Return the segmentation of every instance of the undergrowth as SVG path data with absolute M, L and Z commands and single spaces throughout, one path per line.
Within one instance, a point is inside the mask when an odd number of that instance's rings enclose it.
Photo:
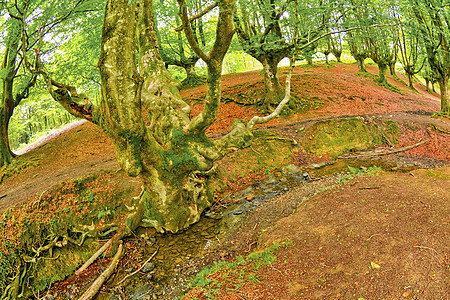
M 120 217 L 126 215 L 126 209 L 122 203 L 123 199 L 130 198 L 131 188 L 119 184 L 112 173 L 103 173 L 83 177 L 72 182 L 63 183 L 52 189 L 43 193 L 22 206 L 6 209 L 0 219 L 0 274 L 0 299 L 14 299 L 20 296 L 26 297 L 49 286 L 53 282 L 61 279 L 70 274 L 94 252 L 98 247 L 97 239 L 112 234 L 123 221 Z
M 195 290 L 195 294 L 202 298 L 213 299 L 218 299 L 219 293 L 222 287 L 225 287 L 226 295 L 235 292 L 245 284 L 256 284 L 259 280 L 256 271 L 261 268 L 273 264 L 276 260 L 275 252 L 280 248 L 294 245 L 290 239 L 286 241 L 274 244 L 260 251 L 251 253 L 247 256 L 238 256 L 234 261 L 222 261 L 216 262 L 211 266 L 204 269 L 197 274 L 189 283 L 191 289 Z

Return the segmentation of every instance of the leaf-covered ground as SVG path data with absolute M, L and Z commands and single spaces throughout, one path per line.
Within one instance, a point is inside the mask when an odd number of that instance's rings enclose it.
M 192 267 L 179 267 L 188 275 L 192 269 L 198 270 L 206 262 L 221 262 L 197 280 L 198 286 L 189 291 L 186 299 L 333 299 L 447 299 L 449 283 L 449 205 L 449 168 L 430 170 L 436 167 L 448 166 L 450 159 L 449 141 L 450 123 L 448 119 L 432 117 L 432 113 L 439 110 L 439 95 L 430 95 L 417 83 L 418 92 L 409 91 L 398 78 L 389 77 L 390 83 L 398 87 L 401 93 L 393 92 L 377 85 L 370 76 L 356 75 L 357 66 L 352 64 L 338 64 L 331 67 L 322 64 L 311 67 L 297 67 L 292 84 L 296 102 L 290 105 L 293 110 L 263 126 L 298 144 L 292 146 L 290 160 L 317 180 L 293 190 L 250 213 L 234 232 L 225 237 Z M 62 181 L 69 181 L 100 170 L 117 170 L 112 143 L 107 136 L 91 124 L 85 123 L 61 133 L 19 157 L 17 162 L 1 173 L 0 196 L 0 209 L 27 202 Z M 305 168 L 312 163 L 335 160 L 329 154 L 313 155 L 305 150 L 306 141 L 313 139 L 311 126 L 321 120 L 345 117 L 360 117 L 366 124 L 393 121 L 398 124 L 399 134 L 397 143 L 391 147 L 386 143 L 380 147 L 386 150 L 398 149 L 426 140 L 422 146 L 383 157 L 383 163 L 396 172 L 379 172 L 368 176 L 364 170 L 349 174 L 334 174 L 349 170 L 346 161 L 338 160 L 334 165 L 318 170 L 312 170 Z M 223 84 L 224 103 L 218 121 L 207 131 L 212 137 L 226 133 L 235 119 L 248 119 L 261 113 L 252 104 L 258 100 L 264 88 L 260 71 L 224 75 Z M 244 157 L 237 153 L 235 159 L 225 159 L 221 166 L 236 178 L 226 184 L 218 200 L 225 202 L 226 195 L 265 178 L 278 170 L 261 168 L 246 173 L 236 172 L 238 160 Z M 72 279 L 55 285 L 51 293 L 78 295 L 88 280 Z M 201 101 L 205 93 L 205 86 L 182 90 L 182 96 L 193 104 L 193 116 L 201 110 Z M 127 245 L 129 255 L 124 258 L 124 265 L 140 266 L 134 253 L 142 251 Z M 262 146 L 255 143 L 246 153 L 260 159 Z M 173 285 L 154 297 L 171 299 L 175 294 Z M 411 171 L 413 165 L 430 169 Z M 377 74 L 376 67 L 369 66 L 369 72 Z M 92 268 L 88 274 L 97 274 Z M 100 268 L 104 261 L 93 267 Z M 281 69 L 281 82 L 285 75 Z M 357 163 L 354 170 L 360 170 Z

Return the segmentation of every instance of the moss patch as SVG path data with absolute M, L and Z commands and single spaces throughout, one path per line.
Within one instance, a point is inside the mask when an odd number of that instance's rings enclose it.
M 383 143 L 388 139 L 392 144 L 397 144 L 399 136 L 399 129 L 396 123 L 392 121 L 386 121 L 381 124 L 377 124 L 371 120 L 366 120 L 362 118 L 352 118 L 348 119 L 330 120 L 317 122 L 312 125 L 304 132 L 303 143 L 305 150 L 317 156 L 329 155 L 332 159 L 345 152 L 359 151 L 367 149 L 375 145 Z
M 273 170 L 281 167 L 290 161 L 292 154 L 292 142 L 281 137 L 278 134 L 271 131 L 256 131 L 251 146 L 237 151 L 230 154 L 218 162 L 218 173 L 214 181 L 214 187 L 216 192 L 220 192 L 234 183 L 238 182 L 245 185 L 244 180 L 249 180 L 253 177 L 257 179 L 267 174 Z

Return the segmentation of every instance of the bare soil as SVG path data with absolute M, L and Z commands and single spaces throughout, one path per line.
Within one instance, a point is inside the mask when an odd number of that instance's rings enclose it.
M 300 98 L 314 99 L 320 103 L 319 108 L 298 114 L 278 118 L 261 127 L 272 129 L 290 139 L 296 139 L 299 145 L 291 162 L 314 174 L 305 167 L 313 162 L 327 161 L 328 157 L 314 157 L 302 151 L 299 133 L 318 120 L 351 116 L 360 116 L 396 121 L 401 129 L 398 149 L 427 139 L 423 146 L 382 158 L 401 171 L 382 173 L 373 177 L 358 177 L 346 184 L 315 195 L 321 189 L 337 185 L 337 180 L 332 172 L 309 185 L 287 193 L 250 214 L 232 235 L 220 242 L 220 250 L 211 250 L 197 267 L 206 262 L 219 261 L 232 261 L 236 256 L 262 250 L 275 241 L 291 241 L 292 245 L 281 248 L 275 252 L 277 259 L 271 265 L 252 271 L 256 277 L 248 278 L 237 288 L 235 283 L 241 279 L 221 272 L 210 275 L 222 285 L 209 287 L 217 290 L 217 299 L 449 299 L 449 219 L 450 211 L 449 166 L 450 158 L 449 119 L 432 117 L 433 112 L 439 111 L 440 105 L 438 96 L 425 93 L 423 85 L 416 83 L 417 92 L 409 90 L 398 78 L 389 77 L 389 82 L 401 89 L 398 94 L 376 84 L 370 76 L 357 76 L 357 66 L 352 64 L 337 64 L 331 67 L 322 64 L 312 67 L 297 67 L 292 80 L 293 93 Z M 0 210 L 25 202 L 62 181 L 69 181 L 93 172 L 118 169 L 111 140 L 100 129 L 89 123 L 83 123 L 48 140 L 17 158 L 22 162 L 28 162 L 28 167 L 3 181 L 0 187 Z M 248 119 L 261 113 L 253 106 L 244 106 L 234 103 L 238 93 L 257 95 L 263 88 L 261 72 L 254 71 L 223 76 L 223 93 L 228 102 L 222 104 L 219 120 L 207 130 L 210 136 L 222 135 L 230 129 L 234 119 Z M 200 102 L 205 94 L 205 85 L 181 91 L 182 96 L 193 104 L 193 116 L 202 110 Z M 197 288 L 188 293 L 187 299 L 208 299 L 204 291 Z M 406 171 L 412 165 L 430 170 Z M 369 72 L 377 74 L 376 67 L 369 66 Z M 249 179 L 241 189 L 251 184 Z M 281 82 L 285 75 L 281 69 Z

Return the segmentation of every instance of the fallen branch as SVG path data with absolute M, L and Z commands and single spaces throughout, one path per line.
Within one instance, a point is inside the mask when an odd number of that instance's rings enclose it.
M 393 154 L 407 151 L 422 145 L 423 144 L 427 142 L 428 142 L 428 140 L 424 140 L 413 145 L 397 149 L 391 149 L 382 151 L 378 150 L 365 152 L 358 155 L 345 155 L 337 157 L 340 159 L 353 159 L 365 157 L 381 156 Z
M 439 127 L 438 125 L 431 123 L 429 126 L 435 131 L 446 134 L 450 134 L 450 131 L 448 131 Z
M 74 274 L 78 276 L 86 269 L 110 246 L 112 242 L 112 239 L 111 239 L 106 243 L 95 253 L 91 256 L 91 258 L 86 261 Z
M 126 276 L 118 283 L 117 282 L 117 287 L 120 288 L 123 282 L 127 279 L 133 276 L 143 269 L 144 266 L 150 261 L 154 258 L 157 253 L 159 249 L 159 246 L 154 253 L 142 264 L 140 268 L 137 269 L 137 270 L 130 274 Z
M 93 299 L 93 298 L 98 292 L 102 286 L 104 282 L 108 279 L 113 272 L 117 266 L 123 253 L 123 244 L 121 240 L 117 251 L 110 264 L 105 270 L 94 282 L 78 300 L 88 300 Z

